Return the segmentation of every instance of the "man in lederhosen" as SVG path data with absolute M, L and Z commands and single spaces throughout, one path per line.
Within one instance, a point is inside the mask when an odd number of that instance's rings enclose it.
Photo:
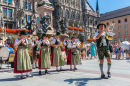
M 110 72 L 111 64 L 111 58 L 109 48 L 109 40 L 107 39 L 106 38 L 107 33 L 105 33 L 109 31 L 107 30 L 108 31 L 105 30 L 106 26 L 105 24 L 99 24 L 97 27 L 98 30 L 99 28 L 99 32 L 96 32 L 95 35 L 96 40 L 97 44 L 97 50 L 100 62 L 99 66 L 100 68 L 101 74 L 101 78 L 106 79 L 110 78 L 111 76 Z M 103 68 L 104 56 L 106 57 L 108 64 L 108 72 L 107 70 L 108 77 L 106 77 L 103 71 Z

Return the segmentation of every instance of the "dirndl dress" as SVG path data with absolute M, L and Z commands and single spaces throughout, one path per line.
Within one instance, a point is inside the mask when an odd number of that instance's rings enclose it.
M 50 60 L 50 48 L 48 46 L 44 45 L 41 47 L 39 58 L 39 69 L 50 69 L 51 65 Z
M 55 47 L 53 48 L 52 57 L 52 61 L 51 62 L 52 66 L 56 66 L 56 67 L 60 66 L 64 66 L 65 65 L 65 61 L 63 56 L 62 55 L 61 48 L 59 47 Z
M 14 73 L 22 73 L 31 72 L 32 71 L 32 67 L 30 57 L 28 52 L 28 48 L 26 46 L 22 45 L 23 46 L 18 46 L 18 48 L 15 55 L 14 69 Z
M 70 65 L 80 65 L 81 62 L 80 57 L 80 53 L 78 49 L 77 48 L 73 48 L 71 49 L 70 49 L 68 53 L 67 64 Z M 75 55 L 71 53 L 74 52 L 75 52 Z

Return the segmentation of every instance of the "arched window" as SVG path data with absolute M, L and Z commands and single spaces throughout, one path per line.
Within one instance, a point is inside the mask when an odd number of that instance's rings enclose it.
M 67 18 L 68 20 L 69 16 L 69 11 L 67 9 L 65 13 L 65 18 Z

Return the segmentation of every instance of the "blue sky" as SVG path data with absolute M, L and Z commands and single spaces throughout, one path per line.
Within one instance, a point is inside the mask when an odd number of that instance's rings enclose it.
M 130 0 L 99 0 L 99 5 L 100 13 L 103 13 L 101 14 L 112 11 L 126 7 L 130 6 Z M 96 7 L 96 4 L 97 0 L 88 0 L 88 1 L 95 11 Z

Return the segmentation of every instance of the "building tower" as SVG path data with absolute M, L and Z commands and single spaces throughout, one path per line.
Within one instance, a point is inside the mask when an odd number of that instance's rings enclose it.
M 99 7 L 98 0 L 97 0 L 96 9 L 97 17 L 100 17 L 100 12 Z

